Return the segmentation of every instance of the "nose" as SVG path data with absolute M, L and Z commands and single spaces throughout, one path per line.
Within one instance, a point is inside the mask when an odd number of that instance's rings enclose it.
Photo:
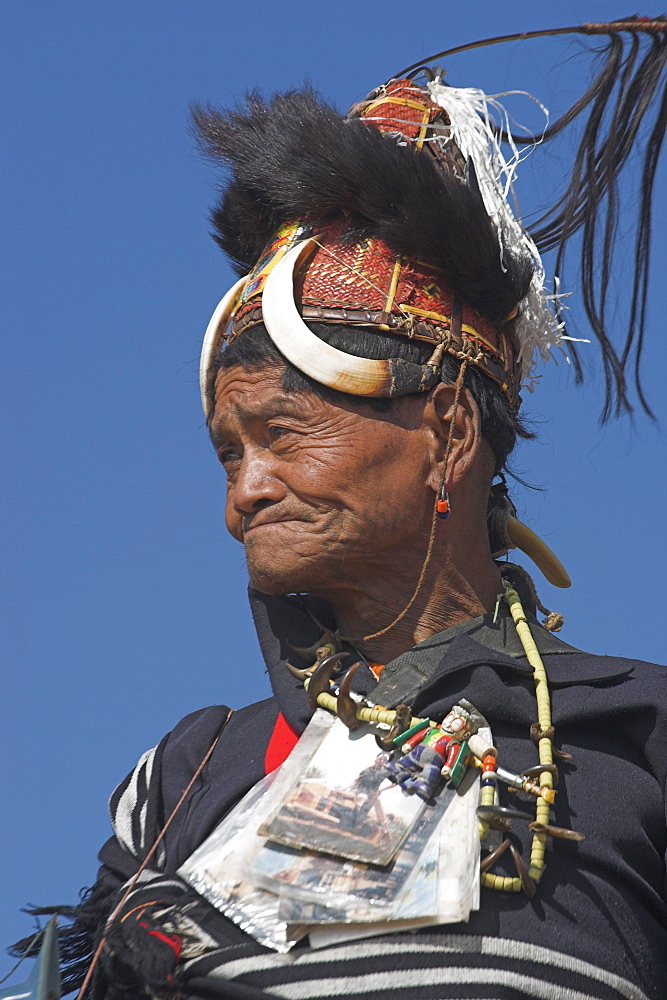
M 236 512 L 243 515 L 255 513 L 259 510 L 281 501 L 286 496 L 286 487 L 276 476 L 272 467 L 271 454 L 267 449 L 247 449 L 246 447 L 237 477 L 230 487 L 228 498 Z

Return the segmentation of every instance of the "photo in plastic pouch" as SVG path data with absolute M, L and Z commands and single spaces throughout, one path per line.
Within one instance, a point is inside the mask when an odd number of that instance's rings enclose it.
M 337 718 L 334 724 L 294 787 L 290 790 L 274 816 L 259 829 L 262 834 L 279 843 L 378 865 L 389 864 L 426 805 L 418 796 L 408 794 L 386 777 L 385 765 L 389 756 L 378 748 L 371 727 L 367 726 L 351 731 Z
M 419 900 L 415 905 L 420 916 L 435 913 L 437 906 L 436 887 L 439 847 L 438 826 L 445 815 L 455 793 L 452 789 L 444 788 L 433 805 L 425 808 L 390 865 L 380 866 L 326 855 L 267 842 L 251 864 L 256 883 L 280 895 L 280 917 L 288 922 L 337 922 L 391 919 L 401 900 L 406 884 L 417 867 L 424 868 Z M 423 857 L 428 843 L 430 849 L 428 862 Z
M 419 861 L 406 880 L 395 906 L 391 920 L 326 922 L 308 928 L 310 946 L 315 949 L 361 938 L 437 925 L 466 922 L 470 913 L 480 907 L 480 845 L 476 811 L 479 795 L 479 775 L 470 771 L 449 804 L 447 812 L 428 841 Z

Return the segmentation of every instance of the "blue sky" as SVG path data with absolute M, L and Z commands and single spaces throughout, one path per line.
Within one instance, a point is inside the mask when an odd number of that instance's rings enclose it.
M 327 4 L 150 0 L 58 4 L 23 0 L 2 4 L 0 25 L 3 107 L 3 468 L 3 704 L 1 777 L 3 884 L 0 943 L 31 931 L 22 904 L 71 902 L 95 877 L 97 848 L 108 835 L 106 798 L 139 756 L 188 712 L 215 701 L 237 706 L 266 696 L 268 688 L 246 606 L 246 575 L 242 549 L 223 533 L 224 480 L 204 431 L 197 386 L 197 356 L 208 317 L 233 276 L 206 232 L 216 176 L 194 151 L 186 120 L 193 99 L 229 105 L 255 85 L 268 92 L 311 81 L 342 110 L 404 66 L 430 53 L 479 37 L 622 15 L 608 2 L 561 0 L 556 10 L 533 2 L 409 5 L 396 2 Z M 566 364 L 546 366 L 539 388 L 524 405 L 540 437 L 519 449 L 513 467 L 544 492 L 514 490 L 523 517 L 550 542 L 570 571 L 574 586 L 566 593 L 539 583 L 543 602 L 566 615 L 565 640 L 596 652 L 663 659 L 665 441 L 665 360 L 663 318 L 667 309 L 665 164 L 658 179 L 645 386 L 661 425 L 641 418 L 599 429 L 600 392 L 591 351 L 582 350 L 590 376 L 584 390 L 576 390 Z M 582 41 L 555 39 L 485 50 L 448 61 L 449 82 L 498 91 L 529 89 L 557 114 L 583 88 L 589 61 Z M 552 195 L 569 163 L 567 146 L 526 164 L 523 208 L 527 215 Z M 628 294 L 620 271 L 614 292 L 620 304 Z M 528 101 L 515 111 L 537 123 Z

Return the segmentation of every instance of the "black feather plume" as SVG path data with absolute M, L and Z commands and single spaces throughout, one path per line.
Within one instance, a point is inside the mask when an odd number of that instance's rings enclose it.
M 601 65 L 587 92 L 541 136 L 512 136 L 517 143 L 545 142 L 563 133 L 578 117 L 583 124 L 567 187 L 562 195 L 529 229 L 540 252 L 555 251 L 554 274 L 563 275 L 567 248 L 575 234 L 581 231 L 579 264 L 581 291 L 586 315 L 601 350 L 605 382 L 605 400 L 601 417 L 603 423 L 611 416 L 632 410 L 627 375 L 629 367 L 641 408 L 653 417 L 641 383 L 641 359 L 645 335 L 652 224 L 652 201 L 655 176 L 667 124 L 667 21 L 663 18 L 652 19 L 650 32 L 642 36 L 642 20 L 630 19 L 597 27 L 596 34 L 609 33 L 609 41 L 598 55 Z M 633 230 L 634 259 L 627 286 L 624 338 L 618 347 L 613 344 L 608 333 L 608 303 L 619 245 L 618 228 L 621 211 Z M 639 191 L 633 218 L 628 204 L 623 205 L 619 185 L 630 159 L 640 160 Z M 582 370 L 574 343 L 569 349 L 574 363 L 577 381 L 582 381 Z

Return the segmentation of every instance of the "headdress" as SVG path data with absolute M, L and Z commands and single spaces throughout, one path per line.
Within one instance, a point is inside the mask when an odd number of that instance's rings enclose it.
M 443 352 L 477 366 L 499 386 L 516 409 L 521 385 L 530 374 L 536 347 L 543 358 L 565 336 L 558 298 L 546 291 L 540 252 L 556 249 L 555 273 L 560 272 L 567 244 L 580 229 L 583 303 L 602 354 L 606 385 L 603 419 L 630 407 L 625 371 L 633 362 L 639 403 L 648 411 L 639 377 L 648 272 L 652 183 L 667 121 L 667 100 L 662 95 L 667 48 L 667 20 L 638 18 L 505 37 L 509 39 L 576 32 L 609 36 L 602 68 L 586 93 L 557 121 L 538 136 L 513 137 L 503 108 L 480 91 L 444 86 L 440 71 L 418 63 L 374 91 L 343 117 L 309 90 L 276 96 L 268 103 L 252 94 L 245 109 L 227 113 L 198 109 L 194 115 L 203 150 L 231 167 L 232 178 L 214 215 L 217 239 L 244 277 L 223 300 L 210 322 L 202 355 L 202 400 L 208 411 L 209 372 L 222 342 L 263 321 L 278 350 L 302 371 L 326 385 L 359 395 L 392 396 L 427 389 L 437 381 Z M 569 184 L 564 193 L 528 231 L 509 208 L 519 143 L 529 146 L 552 139 L 583 114 L 584 125 Z M 605 309 L 615 242 L 619 176 L 631 152 L 644 155 L 625 344 L 616 349 L 607 337 Z M 356 358 L 317 339 L 306 324 L 316 321 L 390 331 L 434 346 L 426 365 Z M 427 63 L 465 49 L 506 40 L 500 37 L 431 56 Z M 579 379 L 581 372 L 574 343 L 567 345 Z M 650 129 L 642 145 L 638 136 L 648 120 Z M 503 141 L 511 144 L 509 161 L 500 150 Z
M 640 381 L 649 259 L 652 184 L 667 122 L 667 19 L 634 19 L 506 37 L 512 39 L 573 32 L 609 36 L 601 68 L 588 90 L 561 118 L 538 135 L 514 137 L 503 107 L 480 91 L 445 86 L 441 71 L 427 64 L 461 50 L 505 40 L 491 39 L 438 54 L 399 73 L 342 116 L 308 89 L 277 95 L 268 102 L 252 93 L 245 108 L 224 113 L 209 109 L 195 109 L 195 126 L 204 152 L 229 166 L 232 176 L 213 215 L 217 240 L 242 276 L 217 307 L 206 332 L 200 368 L 202 403 L 209 416 L 213 378 L 223 346 L 262 322 L 278 351 L 299 370 L 323 385 L 360 396 L 395 396 L 427 390 L 441 379 L 443 359 L 450 354 L 497 384 L 513 411 L 519 408 L 521 386 L 529 380 L 536 353 L 545 359 L 566 337 L 559 294 L 559 276 L 568 244 L 580 232 L 582 300 L 603 359 L 606 393 L 602 419 L 631 408 L 626 372 L 632 366 L 639 404 L 650 414 Z M 554 138 L 579 118 L 582 124 L 580 142 L 564 192 L 528 230 L 510 208 L 520 143 L 530 147 Z M 620 176 L 631 153 L 642 155 L 642 179 L 635 230 L 635 264 L 628 287 L 626 341 L 616 348 L 607 335 L 605 311 L 616 244 Z M 354 345 L 354 327 L 409 338 L 429 348 L 420 363 L 397 356 L 384 361 L 360 356 Z M 345 329 L 342 346 L 334 346 L 312 332 L 317 322 Z M 555 250 L 554 285 L 549 291 L 540 254 Z M 580 381 L 581 369 L 574 343 L 566 344 Z
M 269 107 L 253 97 L 245 117 L 199 116 L 199 123 L 211 150 L 224 148 L 236 174 L 216 215 L 220 243 L 248 274 L 222 303 L 210 324 L 202 358 L 204 399 L 208 390 L 206 372 L 224 337 L 230 341 L 261 321 L 284 357 L 318 382 L 357 395 L 396 396 L 432 387 L 439 377 L 439 360 L 445 351 L 479 366 L 516 405 L 520 377 L 517 302 L 531 294 L 537 252 L 511 217 L 516 232 L 510 233 L 508 208 L 500 192 L 502 160 L 489 186 L 505 213 L 491 217 L 479 186 L 474 156 L 461 153 L 457 128 L 439 102 L 443 86 L 423 87 L 405 79 L 389 81 L 343 118 L 308 91 L 276 97 Z M 303 321 L 320 321 L 392 332 L 431 344 L 433 354 L 425 366 L 399 360 L 373 361 L 350 355 L 317 339 Z M 541 304 L 543 327 L 557 328 L 551 313 Z M 243 147 L 261 130 L 264 134 L 252 153 Z M 270 158 L 275 175 L 269 176 L 264 158 Z M 245 196 L 252 187 L 253 201 Z

